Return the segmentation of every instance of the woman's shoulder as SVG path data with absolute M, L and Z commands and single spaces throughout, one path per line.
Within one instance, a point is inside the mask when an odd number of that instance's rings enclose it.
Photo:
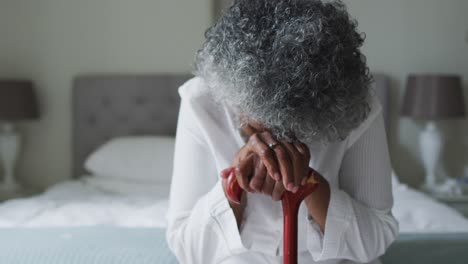
M 181 98 L 184 99 L 192 101 L 193 100 L 203 100 L 203 98 L 209 98 L 210 96 L 208 88 L 205 81 L 200 77 L 195 76 L 187 81 L 181 86 L 179 87 L 178 91 Z
M 210 150 L 217 150 L 217 154 L 230 152 L 230 146 L 234 145 L 233 149 L 237 152 L 236 139 L 231 124 L 231 120 L 228 114 L 227 109 L 224 104 L 216 102 L 210 92 L 204 80 L 199 77 L 194 77 L 188 81 L 179 88 L 179 92 L 181 99 L 181 107 L 179 113 L 179 121 L 178 126 L 183 129 L 190 131 L 192 135 L 196 137 L 198 141 L 205 145 L 210 146 Z M 221 146 L 218 142 L 224 142 Z
M 361 136 L 374 122 L 377 118 L 381 118 L 382 112 L 382 106 L 376 94 L 371 94 L 368 99 L 370 108 L 369 114 L 368 114 L 366 119 L 356 128 L 348 135 L 347 145 L 349 147 L 355 143 Z
M 186 82 L 180 87 L 178 91 L 182 101 L 182 107 L 186 110 L 191 113 L 193 119 L 197 120 L 200 124 L 202 126 L 214 123 L 222 123 L 224 116 L 224 109 L 223 105 L 215 101 L 207 86 L 205 81 L 199 77 L 194 77 Z

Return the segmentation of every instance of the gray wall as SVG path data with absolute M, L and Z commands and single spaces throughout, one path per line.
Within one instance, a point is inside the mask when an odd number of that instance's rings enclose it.
M 468 75 L 468 1 L 460 0 L 345 0 L 353 16 L 359 21 L 360 29 L 366 33 L 367 39 L 364 49 L 371 70 L 388 74 L 391 78 L 393 91 L 392 120 L 390 131 L 390 148 L 393 164 L 396 171 L 404 180 L 413 185 L 420 183 L 424 175 L 419 152 L 418 136 L 425 123 L 399 117 L 400 98 L 403 94 L 406 76 L 410 73 L 436 72 L 447 73 L 454 73 L 462 75 L 465 81 L 465 98 L 468 94 L 467 85 Z M 443 132 L 446 144 L 440 173 L 450 176 L 461 176 L 464 166 L 468 166 L 468 120 L 438 122 Z
M 184 1 L 180 0 L 20 0 L 0 0 L 0 76 L 32 77 L 38 84 L 43 115 L 40 122 L 32 122 L 21 125 L 26 140 L 19 166 L 19 175 L 25 183 L 43 187 L 70 176 L 70 85 L 72 77 L 82 72 L 187 72 L 194 53 L 203 40 L 203 32 L 211 21 L 213 6 L 210 0 Z M 359 20 L 361 30 L 367 33 L 367 42 L 364 50 L 372 70 L 387 73 L 391 78 L 394 91 L 390 148 L 395 169 L 408 183 L 417 184 L 423 177 L 417 141 L 422 124 L 398 117 L 399 104 L 405 78 L 409 72 L 442 72 L 463 74 L 468 81 L 468 43 L 464 40 L 468 30 L 468 0 L 346 0 L 353 15 Z M 468 156 L 467 121 L 454 121 L 441 124 L 448 142 L 444 160 L 449 174 L 455 176 L 460 174 Z
M 70 119 L 71 79 L 78 74 L 101 72 L 132 72 L 136 73 L 159 72 L 189 72 L 194 53 L 203 41 L 203 32 L 212 20 L 211 4 L 209 0 L 188 1 L 183 0 L 5 0 L 0 0 L 0 76 L 17 77 L 29 77 L 37 82 L 41 104 L 42 116 L 40 122 L 31 122 L 21 125 L 25 140 L 18 170 L 19 178 L 28 184 L 44 187 L 70 176 Z

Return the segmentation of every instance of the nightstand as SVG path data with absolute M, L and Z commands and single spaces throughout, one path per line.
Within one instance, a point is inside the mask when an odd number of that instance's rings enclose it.
M 455 209 L 461 213 L 465 216 L 468 217 L 468 195 L 464 194 L 466 195 L 460 196 L 451 196 L 435 195 L 431 195 L 432 197 L 445 204 Z
M 18 189 L 13 191 L 2 190 L 0 187 L 0 202 L 3 202 L 7 200 L 20 198 L 24 198 L 35 195 L 41 193 L 38 189 L 26 187 L 22 187 Z

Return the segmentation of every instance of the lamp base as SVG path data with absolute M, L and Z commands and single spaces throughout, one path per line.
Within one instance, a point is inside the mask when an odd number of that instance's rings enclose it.
M 423 191 L 432 195 L 444 196 L 448 197 L 453 196 L 459 196 L 463 194 L 463 192 L 462 188 L 456 180 L 452 179 L 445 179 L 445 180 L 437 185 L 433 186 L 428 185 L 424 184 L 421 189 Z
M 422 191 L 426 192 L 427 193 L 434 194 L 439 192 L 438 187 L 437 185 L 430 184 L 426 182 L 427 183 L 425 183 L 420 187 Z
M 20 142 L 20 138 L 14 129 L 13 124 L 9 123 L 5 123 L 0 126 L 0 163 L 2 163 L 4 171 L 3 174 L 3 181 L 0 181 L 0 191 L 4 192 L 8 192 L 18 190 L 21 186 L 17 182 L 14 175 L 14 171 L 19 149 Z
M 427 123 L 426 128 L 421 132 L 420 141 L 420 152 L 422 159 L 423 164 L 426 172 L 425 181 L 424 185 L 422 187 L 423 189 L 431 192 L 436 190 L 438 186 L 438 178 L 436 174 L 436 170 L 438 166 L 442 147 L 442 138 L 440 132 L 433 121 Z

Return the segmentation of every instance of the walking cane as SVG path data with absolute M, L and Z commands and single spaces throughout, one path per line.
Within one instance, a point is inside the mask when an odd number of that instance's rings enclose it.
M 299 206 L 306 196 L 313 192 L 318 187 L 318 183 L 313 176 L 314 171 L 310 170 L 308 179 L 305 185 L 299 187 L 298 191 L 295 194 L 289 191 L 285 191 L 282 197 L 283 219 L 284 223 L 283 224 L 284 229 L 283 234 L 283 264 L 297 264 L 297 234 L 298 214 Z M 227 179 L 226 190 L 225 190 L 229 200 L 235 203 L 240 203 L 241 196 L 243 191 L 240 187 L 236 179 L 235 170 L 232 169 Z

